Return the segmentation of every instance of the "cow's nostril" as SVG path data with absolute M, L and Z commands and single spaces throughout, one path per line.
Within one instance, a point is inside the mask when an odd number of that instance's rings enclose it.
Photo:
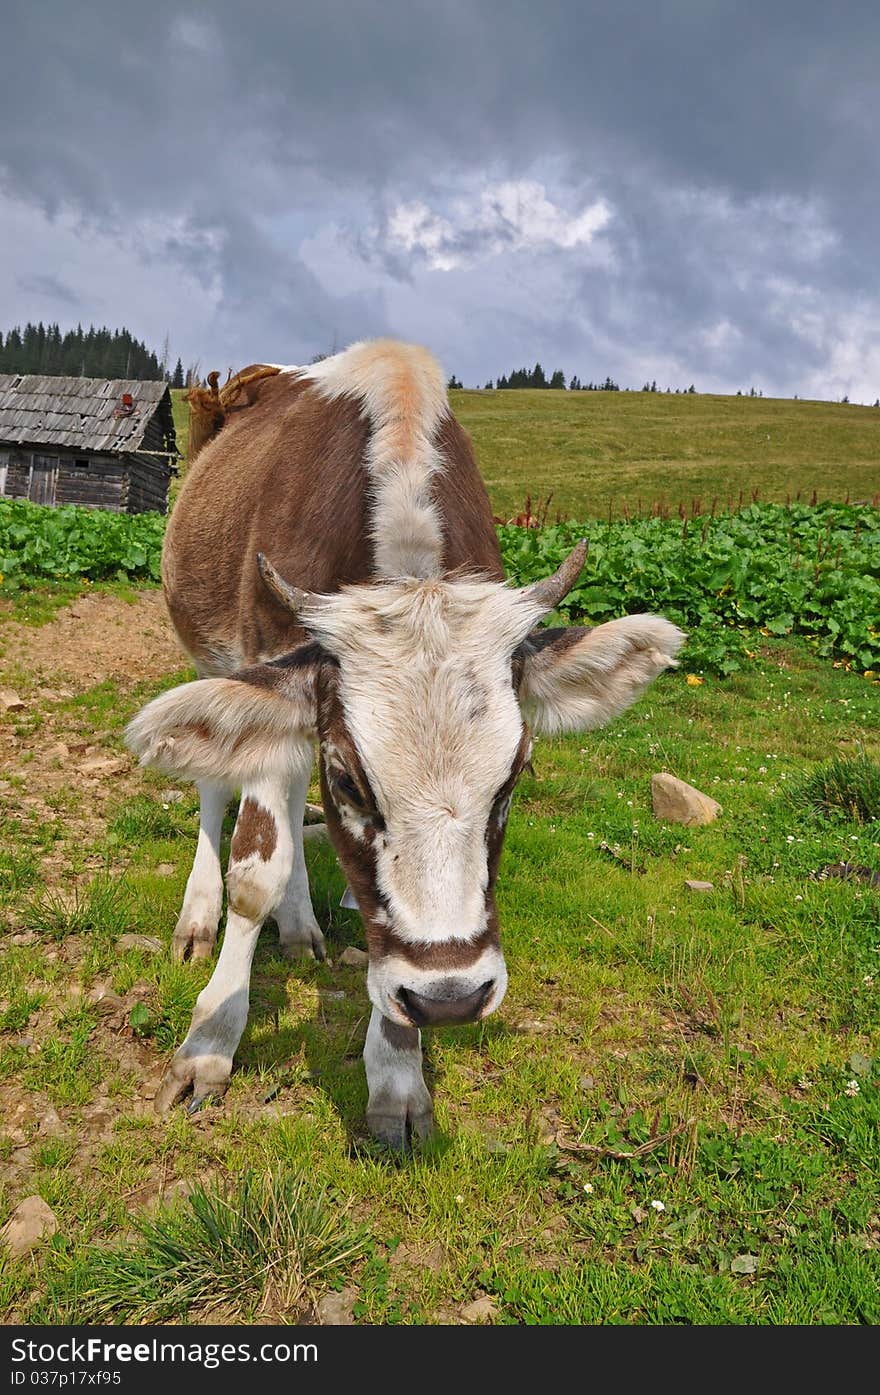
M 494 978 L 486 981 L 470 994 L 459 996 L 428 997 L 402 987 L 398 990 L 397 1002 L 412 1023 L 417 1027 L 471 1022 L 478 1018 L 494 985 Z

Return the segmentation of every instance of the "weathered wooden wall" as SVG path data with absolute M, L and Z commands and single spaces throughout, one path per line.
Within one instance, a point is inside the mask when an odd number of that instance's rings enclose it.
M 161 456 L 129 455 L 116 457 L 66 453 L 56 449 L 51 454 L 58 459 L 54 501 L 55 505 L 72 504 L 135 513 L 151 510 L 166 512 L 172 470 Z M 9 448 L 5 497 L 28 498 L 32 452 L 16 448 Z M 88 468 L 77 467 L 76 460 L 88 458 Z M 156 449 L 162 449 L 161 439 Z

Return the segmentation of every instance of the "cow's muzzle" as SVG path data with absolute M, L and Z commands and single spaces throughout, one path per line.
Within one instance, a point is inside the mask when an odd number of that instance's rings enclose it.
M 457 995 L 453 984 L 437 984 L 438 992 L 436 996 L 427 996 L 402 987 L 397 990 L 396 1002 L 409 1021 L 417 1027 L 470 1023 L 480 1018 L 495 985 L 495 979 L 488 979 L 474 991 L 464 996 Z

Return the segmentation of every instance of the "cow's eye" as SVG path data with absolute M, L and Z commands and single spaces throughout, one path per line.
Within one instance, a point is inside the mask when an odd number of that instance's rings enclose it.
M 332 785 L 335 793 L 339 795 L 345 800 L 359 809 L 366 809 L 366 802 L 362 793 L 350 775 L 346 771 L 333 771 L 332 780 Z

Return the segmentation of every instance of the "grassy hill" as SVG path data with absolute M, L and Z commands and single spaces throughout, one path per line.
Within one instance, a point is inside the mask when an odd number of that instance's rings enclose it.
M 721 505 L 742 497 L 781 502 L 800 493 L 806 498 L 870 501 L 880 494 L 880 409 L 820 401 L 628 392 L 487 391 L 454 390 L 449 394 L 453 411 L 471 435 L 496 514 L 508 518 L 521 511 L 528 493 L 534 504 L 552 494 L 549 517 L 589 518 L 649 511 L 656 501 L 672 504 L 700 499 L 708 511 L 715 496 Z M 183 446 L 188 432 L 188 410 L 181 393 L 175 393 L 175 419 Z

